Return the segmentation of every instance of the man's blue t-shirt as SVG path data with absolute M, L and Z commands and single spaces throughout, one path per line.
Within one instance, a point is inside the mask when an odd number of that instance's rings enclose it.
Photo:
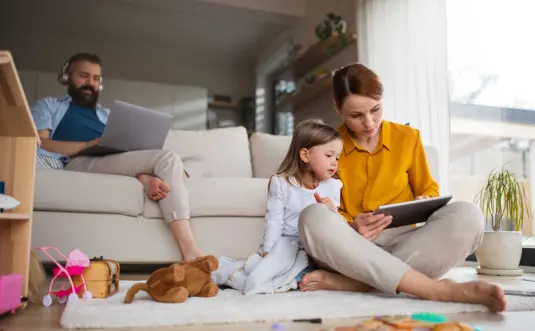
M 75 141 L 86 142 L 101 137 L 104 131 L 105 124 L 101 122 L 97 115 L 96 110 L 92 108 L 83 108 L 76 105 L 71 102 L 63 118 L 62 118 L 51 139 L 58 141 Z

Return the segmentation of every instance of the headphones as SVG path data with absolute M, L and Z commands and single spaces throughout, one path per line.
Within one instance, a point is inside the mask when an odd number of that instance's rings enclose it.
M 72 60 L 80 56 L 80 54 L 78 54 L 73 56 L 66 61 L 58 75 L 58 82 L 62 85 L 68 85 L 69 79 L 69 68 L 71 64 Z M 103 90 L 102 77 L 100 77 L 100 82 L 98 90 L 99 92 Z

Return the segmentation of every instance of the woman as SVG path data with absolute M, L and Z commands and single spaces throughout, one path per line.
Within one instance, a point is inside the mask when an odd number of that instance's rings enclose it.
M 438 279 L 472 253 L 481 242 L 484 230 L 484 219 L 478 207 L 471 203 L 463 201 L 450 203 L 433 214 L 422 227 L 409 226 L 389 229 L 384 229 L 392 222 L 391 217 L 383 215 L 372 215 L 371 211 L 382 205 L 439 196 L 438 185 L 431 175 L 419 133 L 416 129 L 384 120 L 382 102 L 383 87 L 378 76 L 364 65 L 355 63 L 338 70 L 333 77 L 333 87 L 335 107 L 345 122 L 339 129 L 343 137 L 343 150 L 339 163 L 339 176 L 343 183 L 340 212 L 335 214 L 323 204 L 314 204 L 303 210 L 299 222 L 299 233 L 306 250 L 320 268 L 306 275 L 301 284 L 301 290 L 337 290 L 362 292 L 376 289 L 389 293 L 403 292 L 426 300 L 484 304 L 493 312 L 505 310 L 504 294 L 498 286 L 481 281 L 462 283 Z

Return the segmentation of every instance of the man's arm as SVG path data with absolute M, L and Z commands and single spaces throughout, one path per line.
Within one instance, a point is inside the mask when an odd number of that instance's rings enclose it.
M 50 139 L 50 133 L 53 128 L 51 119 L 54 111 L 57 107 L 57 104 L 53 98 L 43 98 L 39 100 L 32 106 L 31 111 L 41 142 L 40 146 L 41 148 L 50 152 L 64 154 L 64 155 L 73 156 L 83 149 L 84 149 L 98 143 L 98 139 L 88 142 L 78 142 L 54 141 Z
M 98 144 L 99 138 L 88 142 L 80 142 L 60 141 L 56 141 L 49 139 L 50 131 L 48 130 L 39 130 L 38 132 L 41 139 L 41 148 L 42 148 L 50 152 L 63 154 L 69 156 L 75 155 L 82 150 L 91 146 Z

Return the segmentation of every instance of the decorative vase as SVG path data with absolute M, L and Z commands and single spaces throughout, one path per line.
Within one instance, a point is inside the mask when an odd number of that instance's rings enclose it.
M 519 267 L 522 251 L 522 232 L 518 231 L 485 231 L 482 243 L 476 250 L 475 254 L 479 264 L 478 273 L 483 274 L 499 276 L 513 276 L 522 275 L 522 271 Z

